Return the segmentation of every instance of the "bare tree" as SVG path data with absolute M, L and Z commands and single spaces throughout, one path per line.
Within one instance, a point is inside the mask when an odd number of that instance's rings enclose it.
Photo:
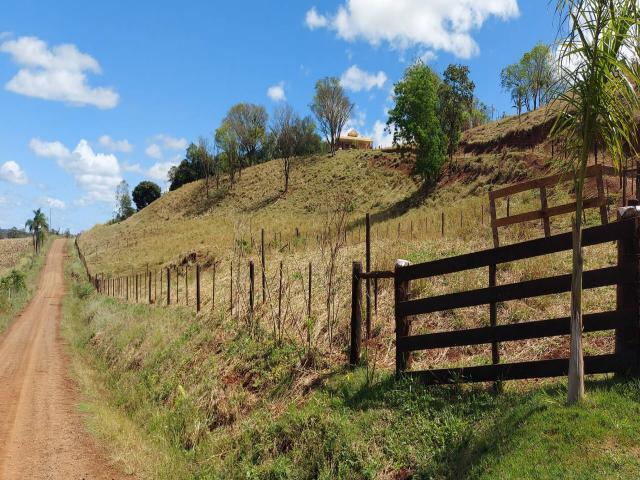
M 291 163 L 292 157 L 296 154 L 297 134 L 297 125 L 300 121 L 298 116 L 290 105 L 285 105 L 275 110 L 271 127 L 271 132 L 275 139 L 276 149 L 277 154 L 281 156 L 284 180 L 284 193 L 288 190 Z
M 350 117 L 354 106 L 350 101 L 339 81 L 336 77 L 327 77 L 317 82 L 315 88 L 315 94 L 310 108 L 318 120 L 319 127 L 325 136 L 330 146 L 332 155 L 335 152 L 337 141 L 345 124 Z
M 211 152 L 211 143 L 208 138 L 202 136 L 198 138 L 197 147 L 197 160 L 200 169 L 205 179 L 205 188 L 207 197 L 209 197 L 210 183 L 210 178 L 213 171 L 213 164 L 215 159 Z
M 325 291 L 327 330 L 329 344 L 329 348 L 332 349 L 334 327 L 338 320 L 337 297 L 338 288 L 337 281 L 337 268 L 340 263 L 342 251 L 345 245 L 347 218 L 349 209 L 347 199 L 339 199 L 335 203 L 326 213 L 325 220 L 323 224 L 319 239 L 322 263 L 323 263 L 326 282 L 325 287 Z

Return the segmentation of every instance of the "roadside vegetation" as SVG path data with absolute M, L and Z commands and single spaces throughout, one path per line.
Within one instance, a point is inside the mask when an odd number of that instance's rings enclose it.
M 9 239 L 0 240 L 0 334 L 5 330 L 11 321 L 26 305 L 32 296 L 36 288 L 40 272 L 44 264 L 46 254 L 51 242 L 51 237 L 47 235 L 39 252 L 34 254 L 33 238 Z
M 166 309 L 124 303 L 94 294 L 74 251 L 67 273 L 70 295 L 65 299 L 63 333 L 73 348 L 74 371 L 87 398 L 88 427 L 111 448 L 111 456 L 127 470 L 145 478 L 341 478 L 345 479 L 388 478 L 632 478 L 640 474 L 640 463 L 636 451 L 640 434 L 640 383 L 601 377 L 590 379 L 587 407 L 565 407 L 566 387 L 563 381 L 508 383 L 503 394 L 496 395 L 489 386 L 459 386 L 426 388 L 408 382 L 396 382 L 386 368 L 373 375 L 367 366 L 353 370 L 324 360 L 312 368 L 300 367 L 301 346 L 287 339 L 277 343 L 265 333 L 256 338 L 220 312 L 197 315 L 185 308 Z

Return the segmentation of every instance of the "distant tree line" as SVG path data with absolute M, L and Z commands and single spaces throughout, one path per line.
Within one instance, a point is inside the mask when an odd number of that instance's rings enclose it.
M 228 178 L 228 185 L 232 188 L 247 167 L 275 159 L 280 159 L 284 194 L 289 190 L 293 158 L 327 152 L 334 155 L 343 130 L 355 108 L 337 77 L 327 77 L 317 81 L 309 108 L 313 116 L 301 116 L 288 103 L 275 108 L 270 118 L 264 106 L 251 103 L 239 103 L 232 106 L 210 138 L 202 136 L 188 146 L 183 159 L 168 171 L 169 190 L 173 191 L 191 182 L 202 180 L 207 197 L 212 188 L 219 189 L 223 177 Z M 451 158 L 457 148 L 462 131 L 487 122 L 489 118 L 488 108 L 474 96 L 475 84 L 470 80 L 468 67 L 461 65 L 450 65 L 443 74 L 442 79 L 424 64 L 418 63 L 406 70 L 404 78 L 395 85 L 396 106 L 390 111 L 388 127 L 394 134 L 394 144 L 415 144 L 417 153 L 416 172 L 431 181 L 438 175 L 447 155 Z M 136 186 L 130 195 L 128 182 L 122 181 L 117 189 L 113 222 L 125 220 L 136 211 L 141 211 L 162 195 L 160 187 L 152 182 L 145 181 Z

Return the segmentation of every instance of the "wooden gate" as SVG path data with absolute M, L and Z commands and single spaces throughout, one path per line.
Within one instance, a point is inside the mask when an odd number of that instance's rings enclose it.
M 410 281 L 457 272 L 500 264 L 572 249 L 572 233 L 564 233 L 548 237 L 415 265 L 395 266 L 396 375 L 416 376 L 429 385 L 459 381 L 472 382 L 562 376 L 567 374 L 569 362 L 567 358 L 501 364 L 496 353 L 501 342 L 565 335 L 570 334 L 570 318 L 566 317 L 420 335 L 410 335 L 411 324 L 417 320 L 415 316 L 441 311 L 534 297 L 569 292 L 571 287 L 571 274 L 563 275 L 430 297 L 409 299 Z M 592 332 L 612 329 L 616 331 L 615 353 L 585 357 L 585 374 L 638 370 L 639 360 L 638 256 L 640 252 L 638 240 L 639 219 L 635 218 L 583 230 L 583 246 L 588 246 L 614 241 L 618 242 L 618 265 L 583 272 L 583 288 L 588 289 L 612 285 L 617 285 L 617 304 L 615 310 L 583 315 L 584 332 Z M 494 355 L 490 365 L 420 371 L 409 371 L 412 351 L 472 345 L 492 344 Z

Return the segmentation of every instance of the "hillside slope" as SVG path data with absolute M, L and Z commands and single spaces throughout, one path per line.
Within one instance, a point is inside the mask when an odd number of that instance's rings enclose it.
M 118 274 L 146 268 L 179 264 L 187 258 L 210 261 L 228 256 L 236 238 L 257 242 L 262 227 L 268 240 L 292 237 L 297 230 L 313 238 L 321 228 L 329 212 L 337 207 L 348 207 L 350 229 L 360 226 L 365 213 L 370 212 L 377 223 L 387 220 L 399 220 L 409 212 L 426 211 L 434 208 L 457 209 L 464 198 L 485 193 L 492 185 L 508 183 L 525 178 L 545 166 L 545 156 L 534 152 L 506 152 L 456 156 L 445 168 L 443 176 L 437 187 L 425 192 L 418 179 L 411 176 L 413 160 L 410 154 L 374 151 L 338 151 L 335 156 L 324 155 L 294 159 L 289 191 L 283 195 L 282 185 L 281 160 L 275 160 L 247 168 L 232 188 L 224 178 L 219 190 L 212 184 L 208 197 L 202 180 L 163 195 L 158 201 L 121 223 L 98 225 L 81 235 L 80 243 L 92 271 Z

